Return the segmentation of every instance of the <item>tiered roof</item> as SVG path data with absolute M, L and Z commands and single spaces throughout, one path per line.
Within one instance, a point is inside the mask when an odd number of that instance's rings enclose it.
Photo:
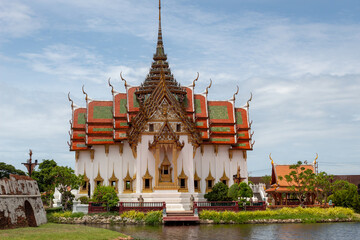
M 290 191 L 289 186 L 292 186 L 291 185 L 288 181 L 287 183 L 285 176 L 290 174 L 290 173 L 295 170 L 290 167 L 293 165 L 279 165 L 275 164 L 273 160 L 271 158 L 271 153 L 269 157 L 270 157 L 272 166 L 272 170 L 271 181 L 270 183 L 271 187 L 265 191 L 269 193 L 272 192 L 277 192 L 281 193 Z M 314 173 L 315 171 L 315 167 L 317 156 L 313 164 L 305 164 L 300 166 L 299 169 L 304 169 L 299 171 L 301 172 L 311 169 Z
M 125 140 L 129 142 L 132 147 L 136 147 L 150 117 L 156 110 L 164 98 L 169 102 L 181 121 L 184 125 L 194 147 L 204 144 L 219 144 L 230 145 L 231 149 L 246 150 L 252 150 L 252 146 L 250 130 L 251 126 L 248 119 L 249 100 L 245 107 L 235 108 L 235 93 L 232 99 L 225 101 L 208 101 L 208 90 L 211 86 L 207 87 L 205 92 L 196 94 L 194 92 L 196 78 L 191 86 L 184 87 L 177 82 L 171 73 L 163 45 L 161 27 L 161 9 L 159 6 L 159 25 L 157 45 L 150 71 L 145 80 L 140 86 L 130 86 L 125 82 L 126 93 L 117 93 L 111 84 L 113 101 L 96 101 L 89 98 L 86 93 L 86 108 L 81 108 L 72 104 L 73 114 L 71 124 L 71 138 L 70 149 L 73 151 L 90 149 L 92 145 L 104 145 L 120 143 Z

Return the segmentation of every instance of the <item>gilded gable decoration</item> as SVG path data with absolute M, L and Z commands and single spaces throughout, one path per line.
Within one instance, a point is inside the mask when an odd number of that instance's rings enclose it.
M 86 174 L 86 166 L 84 162 L 84 175 L 83 182 L 84 180 L 83 184 L 80 188 L 79 193 L 82 194 L 87 194 L 89 190 L 89 181 L 90 181 Z
M 132 193 L 133 191 L 133 184 L 134 178 L 131 178 L 129 172 L 129 163 L 128 165 L 127 174 L 123 180 L 124 184 L 123 194 L 124 193 Z
M 142 192 L 153 192 L 152 184 L 152 180 L 153 178 L 150 174 L 148 169 L 148 165 L 147 163 L 147 168 L 145 173 L 143 177 L 142 176 L 143 181 L 143 185 Z
M 194 181 L 194 188 L 195 192 L 199 192 L 200 194 L 201 190 L 200 183 L 201 179 L 198 175 L 196 169 L 196 164 L 195 166 Z
M 95 187 L 96 186 L 102 186 L 103 184 L 104 179 L 101 177 L 100 172 L 100 164 L 98 164 L 98 172 L 97 176 L 94 180 Z
M 226 175 L 225 168 L 225 161 L 224 164 L 224 169 L 222 177 L 221 176 L 220 181 L 224 183 L 226 185 L 228 185 L 229 181 L 229 179 Z
M 118 181 L 119 179 L 115 176 L 114 169 L 114 162 L 113 164 L 113 170 L 112 175 L 109 179 L 109 185 L 114 187 L 116 191 L 117 193 L 118 191 Z
M 178 175 L 179 189 L 178 191 L 181 192 L 188 192 L 188 178 L 185 173 L 184 171 L 183 164 L 182 165 L 182 170 L 179 176 Z
M 211 191 L 214 185 L 215 178 L 212 176 L 211 171 L 211 167 L 209 162 L 209 173 L 206 179 L 205 178 L 206 184 L 206 193 Z

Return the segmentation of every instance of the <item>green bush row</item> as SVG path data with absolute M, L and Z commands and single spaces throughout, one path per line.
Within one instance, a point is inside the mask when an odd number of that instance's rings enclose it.
M 227 223 L 231 221 L 237 223 L 244 223 L 253 220 L 281 219 L 300 219 L 304 222 L 315 222 L 323 220 L 332 219 L 353 219 L 355 215 L 353 210 L 348 208 L 339 207 L 331 208 L 304 208 L 299 207 L 295 208 L 284 208 L 277 210 L 272 210 L 268 209 L 264 211 L 244 212 L 236 212 L 226 211 L 222 212 L 212 211 L 205 210 L 200 212 L 199 217 L 203 220 L 212 220 L 216 223 L 223 222 Z
M 140 212 L 133 210 L 129 211 L 127 211 L 123 213 L 122 213 L 121 217 L 131 219 L 137 221 L 143 221 L 148 225 L 156 225 L 161 223 L 162 221 L 162 211 L 150 211 L 146 213 Z
M 162 221 L 162 211 L 150 211 L 146 213 L 140 212 L 133 210 L 132 211 L 128 211 L 121 214 L 121 218 L 126 218 L 131 220 L 140 221 L 144 221 L 146 225 L 157 225 L 161 223 Z M 76 213 L 72 213 L 71 211 L 67 211 L 63 212 L 57 212 L 49 213 L 47 216 L 49 222 L 59 222 L 59 218 L 61 217 L 68 218 L 80 218 L 84 216 L 85 214 L 80 212 Z M 114 213 L 115 212 L 105 212 L 107 213 L 90 214 L 93 215 L 98 215 L 108 217 L 114 216 L 118 216 L 118 212 Z

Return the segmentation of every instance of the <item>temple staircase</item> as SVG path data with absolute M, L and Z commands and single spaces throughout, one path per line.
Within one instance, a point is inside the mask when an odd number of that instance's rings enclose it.
M 194 215 L 193 211 L 167 211 L 166 214 L 167 215 L 163 217 L 163 220 L 165 224 L 175 224 L 173 223 L 180 224 L 184 224 L 199 223 L 199 217 Z

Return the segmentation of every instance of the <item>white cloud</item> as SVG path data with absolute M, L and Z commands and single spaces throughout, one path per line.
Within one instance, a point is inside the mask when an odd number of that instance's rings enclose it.
M 9 37 L 20 37 L 25 36 L 37 30 L 41 27 L 41 23 L 30 7 L 17 1 L 12 1 L 0 0 L 0 40 L 5 39 Z

